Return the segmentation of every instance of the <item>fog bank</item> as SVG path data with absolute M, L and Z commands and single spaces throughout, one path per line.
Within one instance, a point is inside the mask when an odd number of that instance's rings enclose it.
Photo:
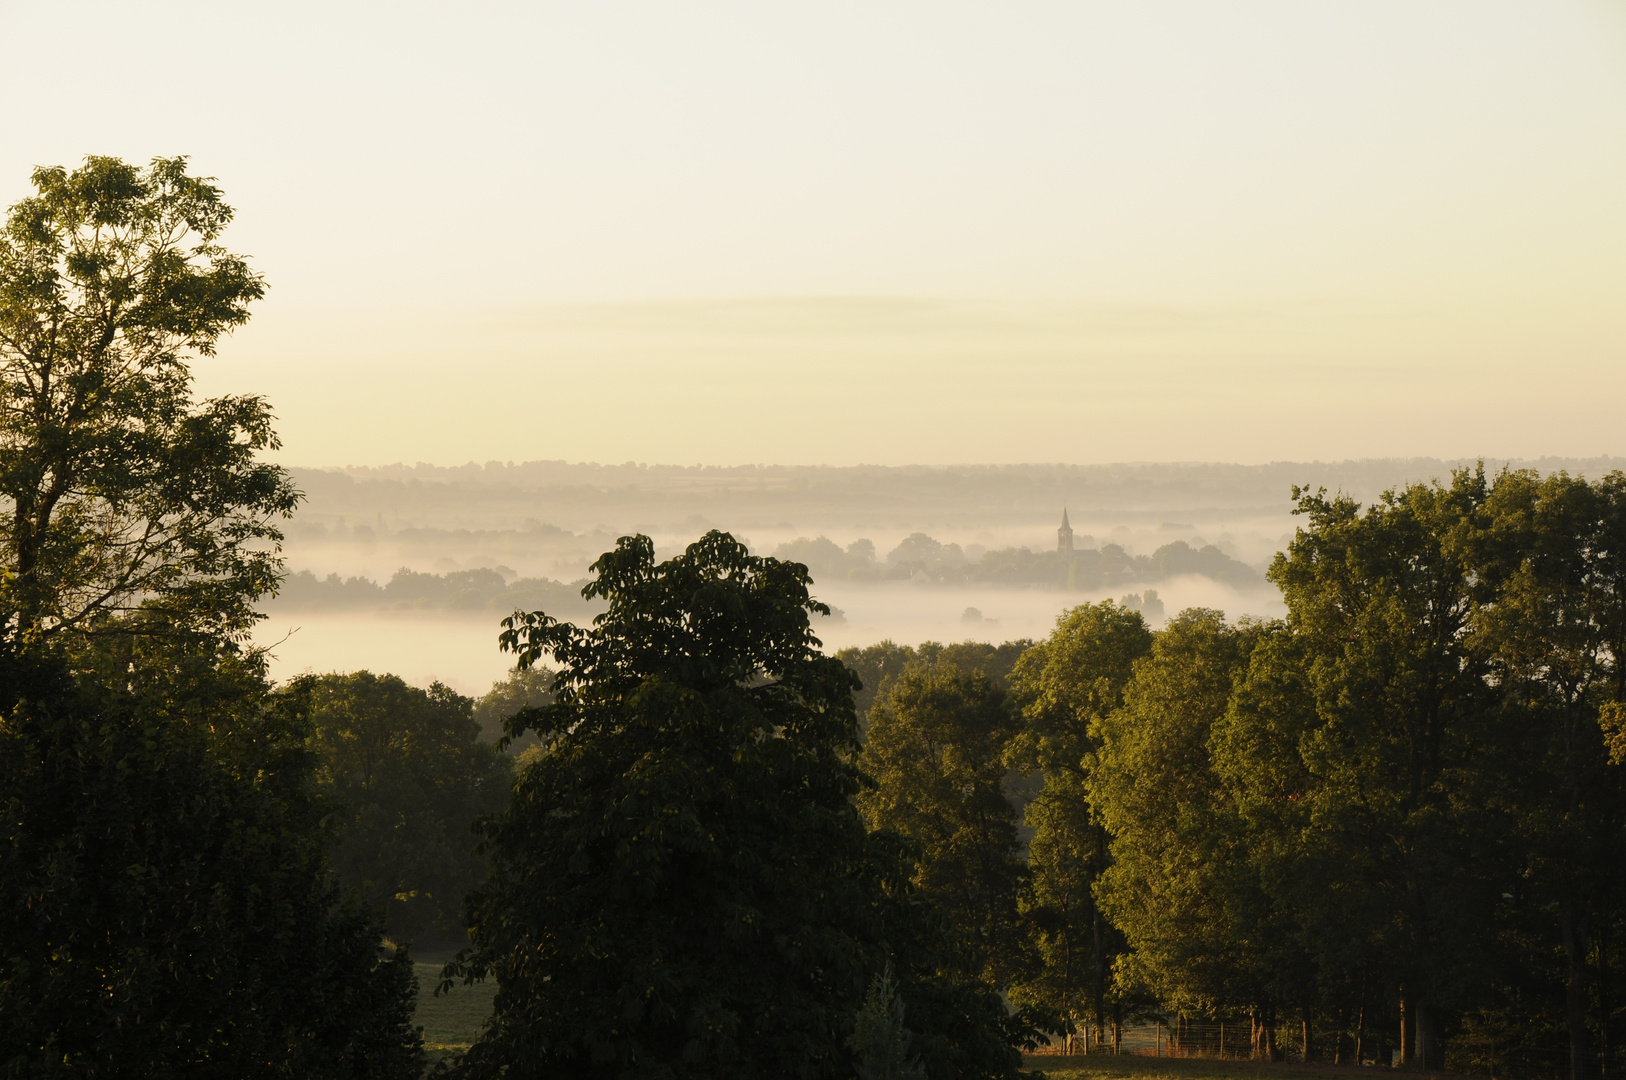
M 305 670 L 388 670 L 420 685 L 439 679 L 466 693 L 483 692 L 509 665 L 496 646 L 499 619 L 518 608 L 583 622 L 598 610 L 578 595 L 592 561 L 623 535 L 641 531 L 654 539 L 659 557 L 670 557 L 711 527 L 730 531 L 759 553 L 808 563 L 816 596 L 838 610 L 816 628 L 827 649 L 877 642 L 1039 639 L 1070 606 L 1107 597 L 1142 604 L 1153 623 L 1190 606 L 1217 608 L 1231 618 L 1277 616 L 1282 602 L 1263 572 L 1293 534 L 1292 486 L 1342 491 L 1367 504 L 1395 485 L 1443 477 L 1473 462 L 1408 459 L 1332 463 L 972 466 L 933 468 L 705 467 L 532 463 L 293 470 L 307 500 L 285 530 L 289 578 L 257 633 L 280 679 Z M 1547 460 L 1517 465 L 1596 476 L 1615 468 L 1615 459 Z M 1063 511 L 1072 529 L 1072 550 L 1058 552 Z

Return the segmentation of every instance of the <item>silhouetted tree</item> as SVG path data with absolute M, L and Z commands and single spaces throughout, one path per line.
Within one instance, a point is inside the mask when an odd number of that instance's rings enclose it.
M 106 157 L 90 157 L 80 169 L 38 168 L 33 175 L 36 194 L 11 206 L 0 238 L 0 504 L 0 554 L 10 572 L 0 579 L 0 633 L 29 640 L 102 629 L 243 634 L 254 620 L 253 601 L 274 590 L 278 572 L 276 519 L 290 514 L 298 497 L 283 470 L 256 457 L 278 445 L 266 403 L 251 395 L 193 403 L 188 359 L 213 354 L 218 338 L 248 319 L 248 305 L 265 290 L 260 276 L 215 241 L 233 214 L 208 179 L 187 175 L 183 158 L 157 159 L 146 169 Z
M 416 1077 L 421 1069 L 420 1038 L 411 1024 L 416 985 L 406 953 L 380 954 L 380 916 L 342 899 L 325 860 L 327 805 L 311 796 L 307 721 L 266 694 L 256 664 L 200 646 L 179 657 L 171 645 L 158 666 L 147 656 L 126 654 L 137 674 L 123 687 L 98 686 L 44 657 L 0 653 L 0 991 L 0 1075 L 115 1077 Z
M 608 601 L 608 611 L 589 629 L 563 624 L 539 612 L 509 620 L 503 639 L 523 668 L 548 655 L 558 664 L 553 702 L 509 721 L 509 734 L 536 729 L 549 749 L 518 776 L 513 801 L 485 827 L 492 874 L 467 907 L 474 945 L 447 973 L 498 979 L 495 1013 L 464 1064 L 474 1075 L 851 1076 L 855 1064 L 846 1042 L 870 978 L 891 963 L 922 1055 L 933 1075 L 1010 1076 L 1018 1063 L 1003 1006 L 990 990 L 945 978 L 934 909 L 919 902 L 908 885 L 902 848 L 867 832 L 851 801 L 861 788 L 852 672 L 818 651 L 808 618 L 823 607 L 808 596 L 805 568 L 751 555 L 731 537 L 713 531 L 672 560 L 656 565 L 648 537 L 627 537 L 596 563 L 586 593 Z
M 264 289 L 258 276 L 215 241 L 232 214 L 208 179 L 186 175 L 184 159 L 157 159 L 147 169 L 96 156 L 78 170 L 36 169 L 36 194 L 10 208 L 0 243 L 0 689 L 0 1067 L 9 1075 L 153 1076 L 413 1076 L 420 1070 L 419 1036 L 409 1027 L 415 987 L 406 955 L 382 956 L 378 918 L 341 900 L 325 859 L 327 806 L 312 796 L 307 717 L 271 693 L 260 658 L 241 644 L 281 570 L 275 519 L 290 513 L 298 498 L 283 471 L 256 458 L 277 443 L 265 402 L 248 396 L 193 403 L 188 359 L 209 354 Z
M 331 857 L 340 882 L 386 914 L 388 931 L 394 939 L 441 944 L 465 939 L 461 919 L 463 897 L 484 879 L 484 862 L 475 852 L 474 822 L 506 802 L 511 781 L 511 760 L 481 739 L 471 700 L 436 682 L 428 691 L 406 685 L 399 677 L 361 672 L 295 678 L 286 691 L 310 711 L 318 790 L 334 802 L 344 821 Z

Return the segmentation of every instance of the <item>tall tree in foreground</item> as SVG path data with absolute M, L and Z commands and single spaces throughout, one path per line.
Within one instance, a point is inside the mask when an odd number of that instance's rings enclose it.
M 212 355 L 219 338 L 248 319 L 248 305 L 265 291 L 261 277 L 216 241 L 233 214 L 209 179 L 186 175 L 184 158 L 157 159 L 146 169 L 106 157 L 90 157 L 80 169 L 40 168 L 32 175 L 37 194 L 10 207 L 0 239 L 0 548 L 9 573 L 0 579 L 0 632 L 29 639 L 110 627 L 109 617 L 124 615 L 118 629 L 193 629 L 214 634 L 242 634 L 253 622 L 252 602 L 274 589 L 279 571 L 275 520 L 290 513 L 298 498 L 284 470 L 256 459 L 277 444 L 267 405 L 252 395 L 193 402 L 188 358 Z
M 1506 471 L 1497 477 L 1484 506 L 1488 522 L 1480 545 L 1479 576 L 1493 597 L 1478 620 L 1476 637 L 1500 690 L 1507 728 L 1505 752 L 1512 758 L 1505 795 L 1513 795 L 1520 860 L 1517 921 L 1563 956 L 1563 1016 L 1569 1044 L 1571 1080 L 1596 1073 L 1594 1046 L 1609 1054 L 1610 1010 L 1608 953 L 1626 898 L 1626 774 L 1609 761 L 1607 718 L 1626 696 L 1626 477 L 1615 472 L 1594 483 L 1560 473 L 1543 478 L 1532 471 Z
M 498 981 L 494 1015 L 464 1064 L 474 1076 L 851 1077 L 853 1022 L 873 976 L 892 963 L 913 1047 L 932 1077 L 1013 1075 L 1019 1058 L 1004 1042 L 1005 1011 L 991 992 L 956 995 L 942 985 L 931 962 L 929 919 L 897 872 L 903 852 L 886 837 L 870 837 L 850 800 L 861 788 L 853 675 L 839 660 L 821 655 L 808 618 L 824 607 L 809 598 L 805 567 L 751 556 L 734 538 L 712 531 L 673 560 L 656 565 L 648 537 L 625 538 L 597 562 L 585 595 L 608 600 L 608 611 L 585 630 L 536 612 L 507 620 L 503 641 L 525 667 L 547 655 L 558 663 L 553 702 L 510 719 L 509 733 L 535 729 L 549 749 L 519 776 L 511 804 L 485 827 L 491 877 L 468 901 L 473 947 L 448 972 Z
M 1022 653 L 1011 679 L 1022 708 L 1023 725 L 1006 750 L 1006 763 L 1024 773 L 1040 773 L 1044 787 L 1026 809 L 1026 824 L 1034 830 L 1028 852 L 1029 887 L 1023 899 L 1022 916 L 1038 954 L 1039 964 L 1013 991 L 1016 999 L 1041 1004 L 1061 1015 L 1071 1033 L 1092 1015 L 1097 1034 L 1107 1026 L 1109 997 L 1115 1001 L 1114 958 L 1123 951 L 1121 934 L 1100 911 L 1093 888 L 1109 862 L 1109 836 L 1090 801 L 1089 786 L 1097 766 L 1101 721 L 1120 705 L 1135 662 L 1151 649 L 1153 637 L 1141 614 L 1108 602 L 1080 605 L 1061 616 L 1051 637 Z
M 252 396 L 193 403 L 188 359 L 209 354 L 264 289 L 257 275 L 215 241 L 232 214 L 208 179 L 188 176 L 182 159 L 156 159 L 148 169 L 93 156 L 79 170 L 36 169 L 36 195 L 11 207 L 0 235 L 0 1018 L 0 1067 L 7 1075 L 408 1077 L 420 1070 L 419 1038 L 409 1025 L 415 990 L 406 956 L 381 957 L 378 918 L 340 898 L 325 860 L 327 806 L 311 795 L 306 718 L 272 695 L 261 662 L 241 645 L 258 598 L 274 589 L 281 567 L 275 523 L 298 499 L 283 471 L 256 458 L 276 443 L 265 404 Z
M 1269 573 L 1283 590 L 1293 648 L 1273 652 L 1278 663 L 1255 665 L 1226 745 L 1225 771 L 1249 821 L 1295 868 L 1280 864 L 1278 897 L 1299 886 L 1306 939 L 1321 951 L 1355 939 L 1363 944 L 1346 958 L 1371 957 L 1372 972 L 1403 1003 L 1402 1054 L 1406 1063 L 1443 1068 L 1447 1017 L 1472 999 L 1472 985 L 1485 977 L 1493 901 L 1507 881 L 1499 817 L 1499 712 L 1484 654 L 1472 636 L 1484 598 L 1475 564 L 1475 538 L 1483 527 L 1487 486 L 1483 472 L 1463 472 L 1448 486 L 1419 484 L 1387 494 L 1364 512 L 1351 500 L 1298 491 L 1298 512 L 1309 520 Z M 1338 970 L 1333 955 L 1324 955 L 1323 972 Z
M 1260 886 L 1247 834 L 1232 797 L 1217 774 L 1211 748 L 1214 731 L 1225 716 L 1234 681 L 1247 662 L 1256 631 L 1228 626 L 1218 611 L 1195 609 L 1182 612 L 1157 637 L 1149 654 L 1135 662 L 1133 678 L 1123 687 L 1123 704 L 1098 724 L 1099 751 L 1089 790 L 1094 809 L 1112 836 L 1110 861 L 1095 888 L 1104 911 L 1122 931 L 1134 953 L 1120 961 L 1128 977 L 1150 988 L 1166 1004 L 1178 1010 L 1213 1015 L 1252 1014 L 1255 1053 L 1274 1057 L 1273 981 L 1279 965 L 1283 926 Z
M 914 883 L 947 913 L 956 936 L 971 949 L 975 973 L 1004 988 L 1021 963 L 1023 951 L 1017 928 L 1017 897 L 1024 877 L 1014 811 L 1003 790 L 1005 746 L 1016 730 L 1016 716 L 1005 695 L 979 670 L 966 671 L 950 661 L 915 662 L 891 684 L 885 696 L 873 706 L 862 766 L 875 778 L 875 787 L 860 794 L 857 802 L 873 829 L 888 829 L 909 838 L 921 851 Z

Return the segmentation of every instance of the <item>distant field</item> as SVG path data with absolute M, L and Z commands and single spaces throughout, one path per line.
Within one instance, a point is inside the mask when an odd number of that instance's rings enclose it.
M 423 1027 L 425 1047 L 436 1057 L 466 1049 L 478 1036 L 491 1009 L 496 987 L 494 979 L 469 986 L 458 984 L 440 996 L 434 995 L 435 988 L 440 980 L 441 962 L 416 961 L 414 966 L 419 985 L 419 998 L 415 1017 L 417 1023 Z

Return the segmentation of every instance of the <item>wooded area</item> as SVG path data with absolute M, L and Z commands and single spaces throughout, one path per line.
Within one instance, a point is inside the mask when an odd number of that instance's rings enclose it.
M 1620 1036 L 1618 987 L 1626 791 L 1620 719 L 1626 620 L 1626 476 L 1591 483 L 1561 475 L 1458 473 L 1448 485 L 1419 485 L 1387 496 L 1365 512 L 1348 499 L 1298 492 L 1305 526 L 1270 571 L 1289 603 L 1286 620 L 1228 625 L 1216 611 L 1185 611 L 1154 635 L 1135 614 L 1108 603 L 1077 608 L 1015 661 L 863 649 L 850 662 L 881 681 L 864 756 L 881 789 L 864 804 L 874 823 L 893 825 L 925 844 L 924 884 L 943 866 L 937 890 L 1018 1001 L 1048 1007 L 1106 1041 L 1127 1020 L 1167 1018 L 1179 1043 L 1182 1018 L 1245 1021 L 1254 1054 L 1274 1060 L 1290 1038 L 1302 1058 L 1503 1073 L 1540 1070 L 1563 1047 L 1571 1076 L 1605 1075 Z M 1005 768 L 1044 778 L 1038 794 L 1013 789 Z M 1023 859 L 1013 838 L 1020 805 L 1031 833 Z
M 410 1077 L 425 1071 L 409 945 L 461 948 L 443 979 L 495 981 L 494 1011 L 474 1046 L 438 1068 L 468 1075 L 1017 1077 L 1023 1048 L 1116 1049 L 1124 1025 L 1155 1020 L 1177 1050 L 1202 1051 L 1216 1023 L 1241 1031 L 1257 1061 L 1301 1060 L 1527 1077 L 1607 1078 L 1620 1064 L 1626 844 L 1626 475 L 1468 469 L 1371 500 L 1293 488 L 1300 528 L 1267 572 L 1288 613 L 1270 622 L 1187 609 L 1155 632 L 1141 611 L 1110 600 L 1067 609 L 1046 640 L 822 650 L 814 557 L 762 556 L 718 529 L 661 561 L 649 536 L 626 535 L 596 561 L 578 596 L 485 570 L 328 586 L 448 610 L 516 603 L 499 636 L 516 669 L 480 700 L 366 671 L 273 681 L 247 634 L 284 573 L 276 544 L 300 497 L 286 472 L 259 459 L 276 442 L 266 403 L 254 397 L 193 401 L 188 363 L 243 320 L 264 283 L 216 241 L 232 212 L 179 158 L 140 167 L 93 157 L 80 170 L 40 169 L 0 239 L 0 822 L 0 1075 Z M 968 566 L 923 533 L 893 565 Z M 1180 543 L 1131 574 L 1226 555 Z

